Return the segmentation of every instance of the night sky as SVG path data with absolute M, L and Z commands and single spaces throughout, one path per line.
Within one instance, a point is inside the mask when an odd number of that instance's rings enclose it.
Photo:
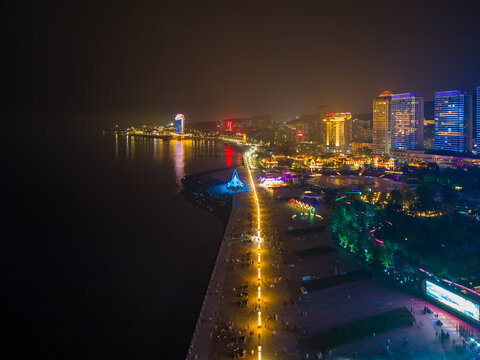
M 8 50 L 8 104 L 23 112 L 62 114 L 64 126 L 85 125 L 99 127 L 115 124 L 147 124 L 168 122 L 177 111 L 186 114 L 187 122 L 208 121 L 266 113 L 277 119 L 289 119 L 302 113 L 312 113 L 319 104 L 328 105 L 331 111 L 371 112 L 371 99 L 386 89 L 396 92 L 418 92 L 431 101 L 434 91 L 457 89 L 472 91 L 480 82 L 480 58 L 479 3 L 475 0 L 454 1 L 217 1 L 160 1 L 144 2 L 116 1 L 111 3 L 80 1 L 23 3 L 18 1 L 10 3 L 8 19 L 3 24 Z

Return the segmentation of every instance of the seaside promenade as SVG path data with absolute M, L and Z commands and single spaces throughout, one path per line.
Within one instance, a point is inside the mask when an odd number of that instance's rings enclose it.
M 241 194 L 234 196 L 230 217 L 217 256 L 212 273 L 196 325 L 186 359 L 208 359 L 208 355 L 213 335 L 215 331 L 218 312 L 220 308 L 223 295 L 223 287 L 227 273 L 226 264 L 230 254 L 231 248 L 235 238 L 235 220 L 241 211 Z
M 250 238 L 247 234 L 246 229 L 253 226 L 253 221 L 251 209 L 252 206 L 257 207 L 255 196 L 255 190 L 252 190 L 253 180 L 249 175 L 249 170 L 240 169 L 242 177 L 250 179 L 250 191 L 246 194 L 242 193 L 234 195 L 232 202 L 232 208 L 224 235 L 214 266 L 198 319 L 195 327 L 194 334 L 187 355 L 186 359 L 204 359 L 217 358 L 217 352 L 225 349 L 215 348 L 214 341 L 214 337 L 218 338 L 218 329 L 223 325 L 220 320 L 226 315 L 234 315 L 230 309 L 226 309 L 225 302 L 230 300 L 225 287 L 229 282 L 226 278 L 229 273 L 236 269 L 238 260 L 238 248 L 245 244 L 251 244 Z M 226 327 L 233 331 L 235 325 L 233 320 L 226 323 Z M 233 356 L 235 348 L 227 352 L 227 357 Z M 258 221 L 256 225 L 258 228 Z
M 280 351 L 284 352 L 282 358 L 298 358 L 288 356 L 287 349 L 295 350 L 295 337 L 293 333 L 279 333 L 281 328 L 289 329 L 288 323 L 280 320 L 284 302 L 288 299 L 288 289 L 285 283 L 281 284 L 280 266 L 281 254 L 273 243 L 274 235 L 278 235 L 278 231 L 274 225 L 271 210 L 271 200 L 265 189 L 259 190 L 254 183 L 255 174 L 249 172 L 249 168 L 238 168 L 239 176 L 249 184 L 249 192 L 234 195 L 231 213 L 210 280 L 186 359 L 227 359 L 235 356 L 259 359 L 277 357 Z

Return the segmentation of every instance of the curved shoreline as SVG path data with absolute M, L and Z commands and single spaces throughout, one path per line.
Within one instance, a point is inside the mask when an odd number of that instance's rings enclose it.
M 235 211 L 235 195 L 232 197 L 231 202 L 226 202 L 210 196 L 207 192 L 207 188 L 215 184 L 202 176 L 228 169 L 228 167 L 224 167 L 205 171 L 185 176 L 182 180 L 183 189 L 182 193 L 188 200 L 203 208 L 222 220 L 224 227 L 222 238 L 218 246 L 216 257 L 210 268 L 210 276 L 204 292 L 204 298 L 199 310 L 192 337 L 187 350 L 186 359 L 204 359 L 208 353 L 211 339 L 210 335 L 214 332 L 215 321 L 207 321 L 206 314 L 218 310 L 226 274 L 226 269 L 219 265 L 227 259 L 230 247 L 228 240 L 231 240 L 232 227 L 232 223 L 231 219 L 236 218 L 232 215 Z
M 210 196 L 207 192 L 207 188 L 215 184 L 201 177 L 207 174 L 216 172 L 227 169 L 227 167 L 203 171 L 199 173 L 186 176 L 182 179 L 182 183 L 183 187 L 182 192 L 186 199 L 205 209 L 221 219 L 225 226 L 230 216 L 231 207 L 231 203 Z
M 226 274 L 226 268 L 222 265 L 228 257 L 231 248 L 230 241 L 232 241 L 233 227 L 233 220 L 236 216 L 229 216 L 226 228 L 218 250 L 206 291 L 196 323 L 192 338 L 186 355 L 186 359 L 198 360 L 205 359 L 208 354 L 210 345 L 215 328 L 215 319 L 212 320 L 211 314 L 218 315 L 219 303 L 222 297 L 223 290 Z M 235 199 L 236 195 L 232 201 L 232 208 L 228 215 L 234 215 L 238 209 L 235 205 Z

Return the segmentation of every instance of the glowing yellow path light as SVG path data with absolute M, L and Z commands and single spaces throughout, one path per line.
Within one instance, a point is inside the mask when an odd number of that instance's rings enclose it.
M 261 228 L 260 223 L 260 208 L 257 194 L 252 174 L 250 168 L 251 164 L 250 159 L 251 153 L 247 153 L 246 155 L 247 159 L 247 168 L 250 180 L 254 194 L 254 196 L 257 208 L 257 233 L 259 237 Z
M 261 259 L 260 255 L 261 245 L 261 220 L 260 207 L 255 185 L 252 174 L 250 169 L 251 165 L 251 160 L 250 158 L 253 152 L 253 149 L 245 154 L 247 161 L 246 160 L 248 173 L 250 179 L 251 187 L 253 190 L 254 197 L 257 209 L 257 238 L 258 260 L 258 278 L 259 282 L 258 287 L 258 301 L 262 300 L 261 299 L 261 282 L 260 284 L 261 274 L 260 265 Z M 258 311 L 258 327 L 261 328 L 261 313 L 262 312 Z M 258 360 L 261 360 L 261 354 L 262 348 L 260 344 L 258 346 Z

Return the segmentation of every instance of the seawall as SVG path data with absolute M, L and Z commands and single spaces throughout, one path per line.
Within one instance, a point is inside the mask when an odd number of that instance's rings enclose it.
M 226 259 L 228 259 L 231 249 L 231 244 L 234 233 L 234 222 L 236 218 L 236 214 L 239 210 L 239 205 L 236 205 L 238 197 L 243 194 L 233 195 L 232 208 L 225 231 L 215 262 L 205 295 L 186 357 L 187 360 L 200 360 L 207 359 L 211 342 L 215 331 L 216 315 L 219 310 L 224 282 L 227 271 L 226 266 Z

